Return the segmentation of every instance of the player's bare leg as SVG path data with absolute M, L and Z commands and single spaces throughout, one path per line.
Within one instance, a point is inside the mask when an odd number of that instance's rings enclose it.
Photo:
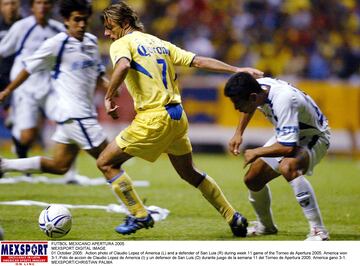
M 21 131 L 20 135 L 20 139 L 16 139 L 14 136 L 14 140 L 15 148 L 18 158 L 26 158 L 28 154 L 28 152 L 30 148 L 33 144 L 35 142 L 38 131 L 37 128 L 28 128 L 30 129 L 25 129 Z
M 91 148 L 93 149 L 85 150 L 85 151 L 95 159 L 98 159 L 101 153 L 104 151 L 108 144 L 108 141 L 106 140 L 97 147 Z
M 55 145 L 53 157 L 45 157 L 37 156 L 28 158 L 16 159 L 2 159 L 1 163 L 1 167 L 3 172 L 22 172 L 37 173 L 41 173 L 45 172 L 55 174 L 64 174 L 69 169 L 79 150 L 79 149 L 76 145 L 62 144 L 59 143 Z
M 246 232 L 247 222 L 246 218 L 242 216 L 237 212 L 235 210 L 227 200 L 220 188 L 215 181 L 209 176 L 204 173 L 202 173 L 195 168 L 192 158 L 192 153 L 187 154 L 178 156 L 169 154 L 169 158 L 173 166 L 181 178 L 200 190 L 205 198 L 211 203 L 226 220 L 229 224 L 235 236 L 246 236 Z
M 66 173 L 70 168 L 78 154 L 79 150 L 78 146 L 74 144 L 67 144 L 57 143 L 54 147 L 54 152 L 51 158 L 47 157 L 41 157 L 41 168 L 42 172 L 50 173 L 55 174 L 59 174 L 61 175 Z
M 329 235 L 327 231 L 324 226 L 320 210 L 316 198 L 315 193 L 310 183 L 304 175 L 306 173 L 309 166 L 309 155 L 305 149 L 299 149 L 295 156 L 292 158 L 284 158 L 279 165 L 279 169 L 281 173 L 289 183 L 292 187 L 296 198 L 303 210 L 304 215 L 308 221 L 310 228 L 310 233 L 306 240 L 320 240 L 320 241 L 329 239 Z
M 276 234 L 278 230 L 274 223 L 273 218 L 271 207 L 271 193 L 270 189 L 266 184 L 273 179 L 280 175 L 280 174 L 276 172 L 267 164 L 261 159 L 257 159 L 250 167 L 244 178 L 244 181 L 247 186 L 249 190 L 249 196 L 248 198 L 254 209 L 258 221 L 252 221 L 248 229 L 248 236 L 252 236 L 270 234 Z
M 120 148 L 118 146 L 115 140 L 108 145 L 100 155 L 97 161 L 97 165 L 111 185 L 114 192 L 126 206 L 131 214 L 130 216 L 126 217 L 125 222 L 114 229 L 121 234 L 131 234 L 142 228 L 146 228 L 153 227 L 154 222 L 152 218 L 148 213 L 143 203 L 134 188 L 131 179 L 121 167 L 123 163 L 133 157 L 126 153 Z

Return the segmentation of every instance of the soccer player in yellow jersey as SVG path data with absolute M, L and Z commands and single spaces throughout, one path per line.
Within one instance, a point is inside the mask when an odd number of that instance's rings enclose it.
M 113 40 L 110 50 L 110 55 L 114 66 L 114 70 L 105 99 L 105 106 L 107 113 L 115 119 L 118 117 L 117 111 L 118 107 L 113 100 L 121 83 L 125 81 L 126 86 L 134 101 L 135 109 L 137 114 L 131 125 L 121 132 L 107 147 L 101 154 L 97 161 L 98 166 L 110 183 L 114 191 L 127 206 L 131 214 L 126 218 L 125 222 L 117 227 L 116 231 L 121 234 L 131 234 L 142 228 L 148 228 L 153 226 L 154 222 L 136 193 L 129 177 L 121 167 L 124 162 L 135 156 L 153 162 L 163 153 L 167 153 L 173 166 L 181 178 L 200 190 L 203 195 L 228 222 L 234 235 L 245 237 L 247 232 L 247 220 L 231 206 L 214 180 L 209 176 L 195 168 L 192 158 L 192 148 L 188 136 L 188 121 L 182 107 L 177 78 L 174 66 L 177 65 L 230 73 L 247 72 L 257 77 L 262 76 L 263 72 L 250 68 L 237 68 L 214 59 L 198 56 L 192 53 L 181 49 L 170 43 L 143 32 L 143 26 L 135 12 L 124 2 L 108 6 L 103 12 L 103 20 L 105 28 L 105 35 Z

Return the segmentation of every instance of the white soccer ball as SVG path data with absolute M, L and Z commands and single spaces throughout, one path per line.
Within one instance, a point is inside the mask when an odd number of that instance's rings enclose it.
M 49 206 L 40 213 L 39 220 L 39 226 L 42 231 L 49 237 L 54 238 L 59 238 L 64 236 L 70 231 L 72 224 L 72 217 L 70 212 L 65 206 L 59 205 L 54 204 Z

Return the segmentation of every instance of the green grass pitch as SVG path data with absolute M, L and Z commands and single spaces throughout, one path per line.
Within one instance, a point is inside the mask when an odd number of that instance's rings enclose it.
M 225 221 L 202 196 L 200 192 L 180 179 L 172 168 L 166 156 L 161 156 L 156 163 L 149 163 L 139 159 L 133 159 L 125 164 L 125 168 L 133 180 L 150 180 L 150 187 L 141 187 L 137 188 L 140 197 L 146 200 L 146 205 L 156 205 L 170 210 L 170 214 L 166 220 L 156 223 L 154 228 L 147 230 L 141 230 L 131 236 L 123 236 L 116 233 L 114 229 L 123 219 L 124 215 L 99 210 L 71 209 L 73 217 L 73 225 L 70 233 L 60 240 L 304 240 L 309 230 L 301 209 L 296 201 L 291 188 L 281 176 L 270 183 L 273 200 L 272 204 L 274 217 L 279 229 L 278 235 L 241 239 L 233 237 L 229 228 Z M 331 240 L 360 240 L 360 210 L 359 206 L 360 198 L 360 163 L 352 160 L 327 157 L 315 169 L 314 176 L 308 177 L 315 190 L 325 223 L 331 235 Z M 106 205 L 117 202 L 108 186 L 91 186 L 36 184 L 18 183 L 20 184 L 0 185 L 0 201 L 29 200 L 41 201 L 53 203 Z M 250 220 L 256 219 L 254 213 L 247 199 L 247 191 L 242 180 L 245 171 L 242 167 L 243 163 L 242 158 L 228 155 L 194 155 L 194 160 L 198 168 L 206 172 L 216 180 L 233 206 Z M 0 225 L 4 228 L 6 240 L 44 240 L 48 239 L 39 229 L 37 220 L 42 208 L 38 207 L 0 205 Z M 82 152 L 77 162 L 80 174 L 95 177 L 101 176 L 95 165 L 95 161 L 87 155 Z

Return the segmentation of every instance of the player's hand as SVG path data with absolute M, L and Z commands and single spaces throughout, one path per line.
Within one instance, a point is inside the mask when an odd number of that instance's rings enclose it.
M 243 140 L 241 135 L 239 134 L 235 134 L 230 140 L 228 144 L 228 148 L 230 152 L 236 156 L 239 155 L 240 151 L 239 148 L 242 143 Z
M 6 90 L 4 90 L 0 92 L 0 104 L 4 102 L 7 97 L 8 97 L 10 93 Z
M 248 149 L 244 151 L 244 168 L 249 164 L 250 164 L 255 161 L 258 157 L 257 152 L 256 154 L 256 149 Z
M 240 68 L 239 67 L 238 72 L 245 72 L 251 74 L 255 79 L 260 78 L 264 76 L 264 72 L 261 71 L 257 69 L 248 67 L 244 67 L 246 68 Z
M 114 120 L 119 118 L 118 112 L 117 112 L 119 107 L 112 99 L 106 98 L 105 97 L 104 103 L 107 114 L 111 116 Z

